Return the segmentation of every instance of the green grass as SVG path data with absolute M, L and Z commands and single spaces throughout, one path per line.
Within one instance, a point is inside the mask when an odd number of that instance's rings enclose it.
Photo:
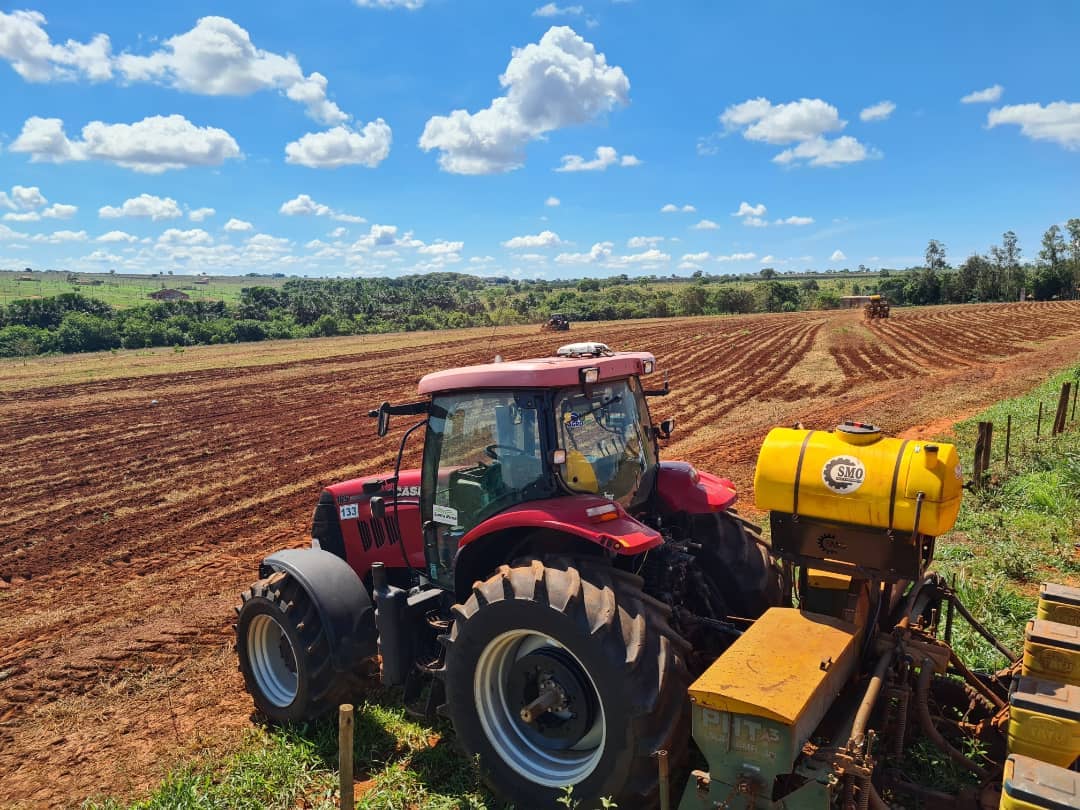
M 336 717 L 315 723 L 251 731 L 241 748 L 223 761 L 208 753 L 174 770 L 150 796 L 129 804 L 110 797 L 94 797 L 83 803 L 83 810 L 239 810 L 255 807 L 282 810 L 303 806 L 319 810 L 337 807 L 337 738 Z M 442 720 L 432 724 L 411 719 L 400 705 L 400 696 L 393 691 L 375 693 L 357 709 L 354 733 L 354 769 L 356 780 L 371 783 L 357 790 L 358 807 L 364 810 L 398 810 L 413 807 L 447 810 L 497 807 L 496 803 L 481 786 L 478 767 L 456 751 L 448 727 Z
M 1080 366 L 1059 373 L 1025 396 L 1006 400 L 955 426 L 955 439 L 966 467 L 973 456 L 979 421 L 994 422 L 993 459 L 985 488 L 966 494 L 955 529 L 939 541 L 935 569 L 956 581 L 960 596 L 975 616 L 1013 649 L 1021 648 L 1024 625 L 1034 614 L 1039 582 L 1054 580 L 1075 584 L 1080 576 L 1080 554 L 1076 545 L 1080 535 L 1080 419 L 1069 422 L 1066 432 L 1054 438 L 1048 436 L 1063 381 L 1080 379 Z M 961 622 L 957 623 L 956 647 L 968 664 L 981 669 L 997 669 L 1005 661 Z M 1009 467 L 1004 464 L 1005 424 L 1010 415 L 1013 427 Z M 1044 408 L 1042 438 L 1035 438 L 1039 402 Z
M 118 308 L 126 308 L 152 302 L 148 294 L 164 288 L 180 289 L 196 301 L 224 301 L 228 303 L 238 303 L 242 288 L 254 286 L 281 286 L 287 278 L 211 276 L 208 284 L 195 284 L 196 275 L 157 276 L 98 273 L 75 274 L 81 281 L 99 281 L 101 284 L 71 284 L 67 273 L 56 271 L 35 272 L 28 274 L 20 272 L 0 271 L 0 306 L 18 299 L 53 296 L 64 293 L 77 292 L 87 297 L 96 299 Z M 19 280 L 27 276 L 32 280 Z

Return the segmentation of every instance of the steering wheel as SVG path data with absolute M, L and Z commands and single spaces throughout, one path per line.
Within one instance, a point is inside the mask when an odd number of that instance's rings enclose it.
M 494 460 L 499 460 L 500 456 L 496 451 L 506 451 L 508 455 L 528 455 L 525 451 L 515 447 L 494 443 L 486 446 L 484 449 L 485 454 Z

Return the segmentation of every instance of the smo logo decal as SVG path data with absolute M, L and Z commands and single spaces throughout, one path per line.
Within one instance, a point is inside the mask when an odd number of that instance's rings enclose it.
M 825 485 L 834 492 L 841 494 L 849 494 L 858 490 L 864 482 L 866 473 L 865 467 L 859 459 L 848 456 L 839 456 L 829 459 L 824 465 L 822 471 L 822 478 Z

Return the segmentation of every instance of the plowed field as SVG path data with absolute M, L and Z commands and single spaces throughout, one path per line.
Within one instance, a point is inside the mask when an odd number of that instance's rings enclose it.
M 654 402 L 654 419 L 677 416 L 678 429 L 665 454 L 732 476 L 747 492 L 758 445 L 770 425 L 800 422 L 823 428 L 843 418 L 872 419 L 891 431 L 936 430 L 996 399 L 1021 391 L 1080 355 L 1080 302 L 896 310 L 890 320 L 865 326 L 856 313 L 810 313 L 575 325 L 570 335 L 541 335 L 536 327 L 326 340 L 60 358 L 0 365 L 0 806 L 70 805 L 100 791 L 133 796 L 154 783 L 182 756 L 235 739 L 252 721 L 231 648 L 231 607 L 264 553 L 303 543 L 319 486 L 337 480 L 390 466 L 398 438 L 377 439 L 365 411 L 375 403 L 412 398 L 420 374 L 454 365 L 546 354 L 567 340 L 599 339 L 617 348 L 652 350 L 671 378 L 672 396 Z

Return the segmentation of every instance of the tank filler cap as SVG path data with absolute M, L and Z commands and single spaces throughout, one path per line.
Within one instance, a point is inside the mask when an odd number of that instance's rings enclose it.
M 836 431 L 840 439 L 853 444 L 870 444 L 877 441 L 882 435 L 881 429 L 872 424 L 847 420 L 837 426 Z

